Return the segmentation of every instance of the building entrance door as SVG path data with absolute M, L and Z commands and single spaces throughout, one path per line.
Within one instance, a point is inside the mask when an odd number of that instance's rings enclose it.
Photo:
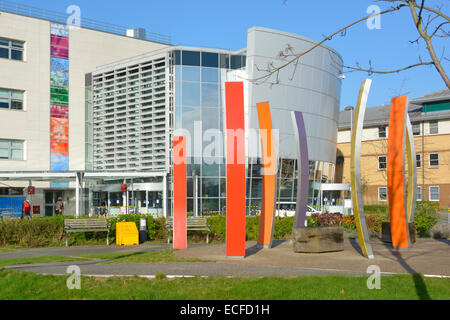
M 45 202 L 45 216 L 53 216 L 55 213 L 55 207 L 58 197 L 63 197 L 63 191 L 58 190 L 52 191 L 54 190 L 50 191 L 46 191 L 44 192 Z

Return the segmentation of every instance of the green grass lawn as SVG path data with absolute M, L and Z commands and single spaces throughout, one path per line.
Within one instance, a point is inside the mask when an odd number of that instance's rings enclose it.
M 92 259 L 102 259 L 109 260 L 99 264 L 126 263 L 147 263 L 170 262 L 206 262 L 206 260 L 202 260 L 193 258 L 188 259 L 186 258 L 180 258 L 173 254 L 174 250 L 170 249 L 162 250 L 144 252 L 123 253 L 103 254 L 94 254 L 78 255 L 81 257 Z
M 84 258 L 73 257 L 61 256 L 43 256 L 41 257 L 32 257 L 22 258 L 4 259 L 0 259 L 0 268 L 5 266 L 12 265 L 28 264 L 41 263 L 60 262 L 73 261 L 85 261 L 90 259 Z
M 368 290 L 366 286 L 367 276 L 314 276 L 292 277 L 260 277 L 230 278 L 226 277 L 188 278 L 169 279 L 161 277 L 151 280 L 135 277 L 92 278 L 82 277 L 80 290 L 68 290 L 66 284 L 67 276 L 45 276 L 27 272 L 7 270 L 0 270 L 0 300 L 30 299 L 50 299 L 75 300 L 79 299 L 100 300 L 183 300 L 187 299 L 200 300 L 232 299 L 241 300 L 263 300 L 272 299 L 276 300 L 349 299 L 373 300 L 384 299 L 390 300 L 409 299 L 450 299 L 450 279 L 426 278 L 410 275 L 381 276 L 381 290 Z

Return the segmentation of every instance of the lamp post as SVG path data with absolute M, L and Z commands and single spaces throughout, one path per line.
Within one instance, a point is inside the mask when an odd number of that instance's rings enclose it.
M 351 128 L 350 126 L 351 133 L 352 135 L 353 123 L 353 115 L 354 107 L 352 106 L 348 106 L 343 110 L 346 111 L 351 111 Z
M 195 169 L 192 173 L 193 183 L 193 193 L 194 200 L 193 198 L 194 204 L 193 202 L 194 216 L 197 217 L 198 215 L 198 175 Z
M 350 134 L 350 144 L 352 141 L 353 137 L 352 133 L 353 135 L 353 115 L 354 107 L 352 106 L 348 106 L 343 110 L 348 111 L 352 112 L 351 113 L 351 117 L 350 121 L 351 119 Z M 351 209 L 352 211 L 353 213 L 353 204 Z M 353 190 L 350 191 L 353 192 Z

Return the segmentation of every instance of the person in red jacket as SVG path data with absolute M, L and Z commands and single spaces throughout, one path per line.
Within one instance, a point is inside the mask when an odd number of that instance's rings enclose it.
M 22 207 L 22 214 L 21 219 L 23 219 L 25 217 L 29 219 L 31 219 L 31 207 L 30 202 L 29 200 L 25 200 Z

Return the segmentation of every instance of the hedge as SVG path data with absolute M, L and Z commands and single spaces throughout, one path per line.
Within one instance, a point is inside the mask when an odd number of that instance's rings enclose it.
M 8 220 L 0 222 L 0 246 L 37 247 L 56 245 L 64 245 L 64 219 L 74 217 L 60 216 L 46 218 L 37 217 L 30 220 Z M 150 215 L 134 214 L 107 218 L 110 225 L 110 242 L 115 243 L 116 222 L 135 222 L 139 230 L 140 219 L 145 217 L 147 224 L 148 240 L 162 240 L 167 239 L 167 231 L 164 218 L 154 218 Z M 354 216 L 343 216 L 335 212 L 334 214 L 314 214 L 307 218 L 309 226 L 341 226 L 351 233 L 356 231 Z M 420 207 L 416 210 L 415 219 L 416 229 L 419 235 L 427 235 L 430 229 L 438 220 L 438 214 L 433 206 L 425 205 Z M 69 234 L 69 241 L 70 245 L 79 244 L 104 244 L 106 240 L 106 232 L 82 232 Z M 206 218 L 210 228 L 210 237 L 211 241 L 221 242 L 225 241 L 226 229 L 226 216 L 212 216 Z M 287 218 L 275 218 L 273 240 L 285 240 L 290 238 L 294 219 L 292 216 Z M 380 214 L 366 213 L 366 221 L 369 232 L 374 236 L 381 236 L 381 226 L 383 222 L 389 222 L 388 214 Z M 259 225 L 259 217 L 246 217 L 246 241 L 252 241 L 257 240 Z M 188 232 L 190 241 L 205 241 L 206 231 Z

